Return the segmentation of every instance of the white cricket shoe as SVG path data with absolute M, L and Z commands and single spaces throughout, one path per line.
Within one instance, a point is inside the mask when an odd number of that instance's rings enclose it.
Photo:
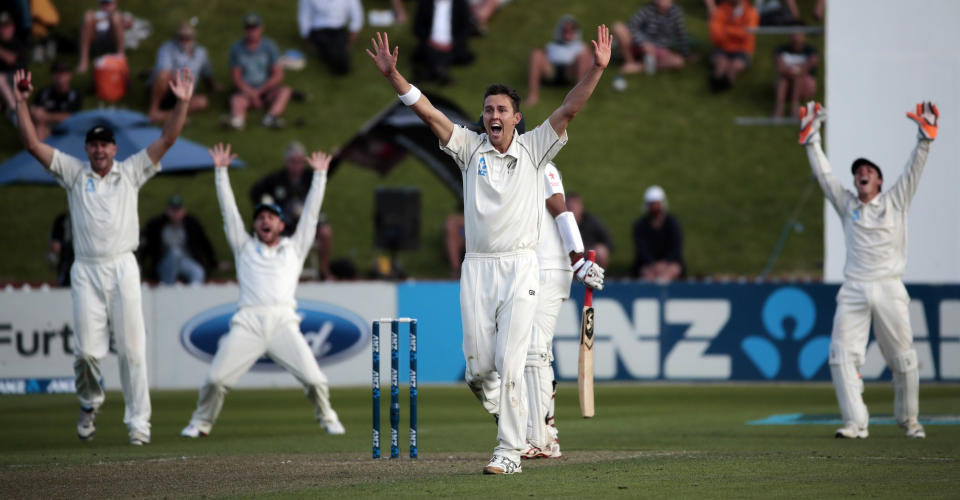
M 521 464 L 501 455 L 494 454 L 490 462 L 483 469 L 483 474 L 492 475 L 522 473 Z
M 131 431 L 129 435 L 129 444 L 136 446 L 142 446 L 150 443 L 150 434 L 140 431 Z
M 864 439 L 868 437 L 869 433 L 866 427 L 861 427 L 849 421 L 844 427 L 840 428 L 835 431 L 835 438 L 858 439 L 856 438 Z
M 906 437 L 913 439 L 923 439 L 926 437 L 924 428 L 920 423 L 913 422 L 908 425 L 906 431 Z
M 85 408 L 81 407 L 77 422 L 77 433 L 80 440 L 85 441 L 93 440 L 96 430 L 95 420 L 96 418 L 96 411 L 91 408 Z
M 202 431 L 197 427 L 191 423 L 183 429 L 180 434 L 181 437 L 189 438 L 193 439 L 207 436 L 208 434 Z
M 321 423 L 321 425 L 326 432 L 331 435 L 341 435 L 345 434 L 346 430 L 342 423 L 338 420 L 334 420 L 334 421 L 326 423 Z

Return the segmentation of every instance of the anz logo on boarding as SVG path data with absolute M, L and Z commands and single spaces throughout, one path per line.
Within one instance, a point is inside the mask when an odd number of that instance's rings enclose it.
M 478 176 L 487 176 L 487 165 L 485 161 L 485 158 L 481 156 L 478 165 Z
M 302 317 L 300 329 L 319 365 L 324 365 L 334 363 L 341 359 L 351 356 L 364 349 L 370 343 L 370 331 L 365 321 L 359 316 L 345 309 L 326 303 L 303 300 L 298 300 L 297 314 Z M 237 308 L 235 302 L 212 308 L 198 314 L 186 322 L 182 328 L 180 336 L 181 343 L 190 354 L 199 359 L 210 362 L 215 354 L 222 338 L 229 332 L 231 319 Z M 282 369 L 265 355 L 254 364 L 253 370 L 269 371 Z

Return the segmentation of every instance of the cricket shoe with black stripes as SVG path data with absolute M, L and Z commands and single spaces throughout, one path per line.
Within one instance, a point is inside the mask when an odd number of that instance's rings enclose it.
M 494 454 L 490 462 L 483 469 L 483 474 L 488 475 L 513 474 L 522 472 L 521 464 L 501 455 Z

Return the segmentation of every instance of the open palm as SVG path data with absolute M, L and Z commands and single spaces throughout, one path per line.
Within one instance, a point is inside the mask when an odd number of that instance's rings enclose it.
M 306 158 L 307 162 L 314 170 L 324 172 L 328 170 L 332 156 L 320 151 L 316 151 Z
M 595 60 L 595 65 L 605 69 L 609 63 L 611 56 L 613 39 L 608 27 L 604 24 L 597 27 L 597 40 L 592 41 Z
M 231 148 L 230 144 L 217 143 L 213 149 L 208 149 L 208 152 L 211 156 L 214 162 L 215 167 L 220 168 L 227 168 L 233 160 L 237 158 L 237 154 L 231 154 Z
M 188 69 L 177 70 L 173 80 L 170 83 L 170 89 L 177 98 L 181 100 L 188 100 L 192 97 L 194 89 L 194 77 Z
M 376 37 L 371 39 L 373 47 L 373 51 L 366 49 L 366 53 L 372 58 L 378 69 L 385 76 L 390 74 L 395 70 L 398 58 L 399 47 L 394 47 L 392 54 L 391 52 L 387 33 L 376 32 Z

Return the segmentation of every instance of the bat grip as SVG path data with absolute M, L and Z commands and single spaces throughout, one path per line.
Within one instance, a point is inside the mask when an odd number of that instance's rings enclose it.
M 587 286 L 585 291 L 584 306 L 587 307 L 592 307 L 593 293 L 593 289 Z M 596 259 L 596 252 L 593 250 L 588 250 L 586 259 L 594 263 Z

